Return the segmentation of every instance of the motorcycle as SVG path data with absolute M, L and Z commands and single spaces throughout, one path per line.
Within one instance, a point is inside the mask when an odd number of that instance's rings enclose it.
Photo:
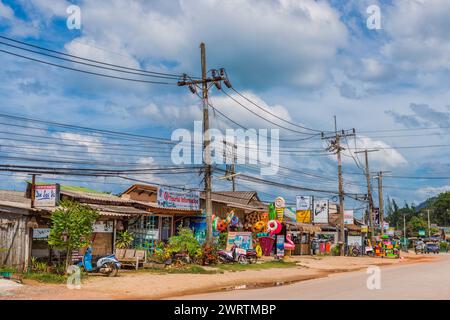
M 256 263 L 258 258 L 255 250 L 248 250 L 240 248 L 239 248 L 234 244 L 231 249 L 230 251 L 222 250 L 217 251 L 218 255 L 219 261 L 223 263 L 232 263 L 237 262 L 241 264 L 245 264 Z
M 120 263 L 117 259 L 114 254 L 98 257 L 94 262 L 92 259 L 92 248 L 88 247 L 82 259 L 78 264 L 78 266 L 83 268 L 86 272 L 97 273 L 101 273 L 111 277 L 113 277 L 117 275 L 120 268 Z M 94 266 L 92 265 L 93 261 L 95 264 Z

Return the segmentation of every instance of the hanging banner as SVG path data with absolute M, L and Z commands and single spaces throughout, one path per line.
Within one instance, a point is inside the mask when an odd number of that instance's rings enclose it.
M 296 212 L 296 221 L 299 223 L 311 223 L 311 211 L 309 210 L 301 210 Z
M 253 249 L 253 242 L 252 233 L 250 232 L 228 232 L 228 236 L 227 240 L 226 249 L 228 251 L 230 251 L 233 245 L 234 244 L 235 244 L 237 248 L 241 248 L 246 250 Z
M 50 228 L 34 228 L 33 231 L 33 240 L 47 240 L 49 236 L 50 232 Z
M 326 199 L 320 199 L 322 200 L 318 200 L 314 201 L 313 220 L 314 223 L 328 223 L 329 211 L 329 201 Z
M 296 210 L 298 211 L 302 211 L 311 210 L 312 206 L 312 196 L 297 196 L 296 199 Z
M 277 257 L 281 258 L 284 257 L 285 251 L 284 245 L 285 241 L 285 236 L 283 235 L 277 235 L 276 238 L 276 253 Z
M 35 203 L 34 203 L 36 207 L 54 207 L 58 205 L 59 203 L 59 196 L 60 198 L 59 189 L 59 184 L 53 184 L 49 185 L 35 185 L 34 188 L 34 199 Z
M 350 225 L 348 224 L 354 224 L 354 214 L 353 210 L 344 210 L 344 224 Z
M 174 189 L 165 187 L 158 187 L 157 200 L 158 205 L 168 208 L 173 208 L 191 210 L 199 210 L 200 199 L 198 191 L 190 191 L 178 189 Z

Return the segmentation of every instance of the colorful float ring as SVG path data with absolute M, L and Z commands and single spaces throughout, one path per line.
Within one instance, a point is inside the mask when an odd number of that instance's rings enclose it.
M 233 215 L 233 217 L 231 219 L 231 225 L 233 226 L 237 226 L 239 221 L 239 218 L 238 217 Z
M 274 204 L 275 204 L 275 208 L 284 208 L 285 206 L 285 201 L 283 197 L 277 197 Z
M 213 216 L 212 223 L 212 227 L 213 231 L 217 231 L 217 228 L 218 218 L 217 218 Z
M 270 220 L 268 223 L 267 228 L 270 233 L 274 232 L 278 228 L 279 224 L 276 220 Z
M 222 232 L 226 230 L 227 226 L 227 225 L 224 220 L 219 220 L 216 225 L 216 230 L 220 232 Z

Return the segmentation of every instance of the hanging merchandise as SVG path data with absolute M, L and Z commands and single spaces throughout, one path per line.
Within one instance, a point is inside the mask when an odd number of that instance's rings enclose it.
M 252 226 L 252 231 L 255 233 L 263 232 L 266 230 L 264 230 L 266 226 L 265 222 L 263 221 L 259 221 Z
M 222 232 L 226 230 L 227 226 L 227 225 L 225 221 L 220 219 L 219 217 L 216 226 L 217 231 Z
M 239 218 L 237 216 L 233 215 L 233 217 L 231 219 L 231 226 L 235 227 L 238 226 L 239 220 Z
M 286 237 L 286 243 L 285 241 L 284 246 L 285 250 L 295 250 L 295 245 L 291 238 L 291 234 L 287 234 Z
M 272 202 L 270 205 L 269 203 L 269 220 L 275 220 L 277 216 L 276 217 L 275 206 Z
M 267 228 L 271 236 L 275 235 L 281 232 L 282 228 L 282 224 L 279 222 L 275 220 L 270 220 L 268 223 L 268 224 Z
M 285 205 L 285 201 L 283 197 L 277 197 L 275 201 L 275 203 L 276 219 L 280 222 L 284 221 L 283 220 L 284 211 Z

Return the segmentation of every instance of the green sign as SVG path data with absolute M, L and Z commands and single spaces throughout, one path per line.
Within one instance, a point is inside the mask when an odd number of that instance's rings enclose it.
M 425 234 L 425 230 L 419 230 L 418 232 L 419 236 L 425 236 L 426 232 Z

